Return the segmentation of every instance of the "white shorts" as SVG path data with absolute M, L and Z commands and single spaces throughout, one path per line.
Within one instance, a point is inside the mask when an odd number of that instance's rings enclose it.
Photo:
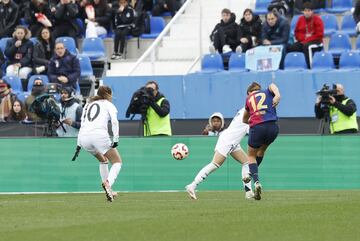
M 222 132 L 218 139 L 217 143 L 215 147 L 215 150 L 225 157 L 227 157 L 230 153 L 242 150 L 240 143 L 242 139 L 246 134 L 246 128 L 243 129 L 245 130 L 235 130 L 227 129 Z
M 94 155 L 98 153 L 105 155 L 104 154 L 111 149 L 111 144 L 112 144 L 109 136 L 89 135 L 83 135 L 78 137 L 78 145 L 90 153 Z

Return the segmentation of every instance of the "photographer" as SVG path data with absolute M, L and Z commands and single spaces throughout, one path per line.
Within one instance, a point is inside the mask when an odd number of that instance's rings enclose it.
M 142 107 L 144 112 L 146 112 L 146 119 L 144 123 L 144 136 L 148 136 L 165 135 L 170 136 L 172 135 L 169 111 L 170 113 L 170 106 L 169 101 L 165 98 L 163 94 L 159 92 L 159 87 L 156 81 L 150 81 L 146 83 L 145 87 L 149 95 L 148 105 L 145 105 Z
M 325 118 L 325 119 L 329 118 L 330 122 L 330 130 L 331 134 L 358 133 L 358 127 L 356 111 L 356 105 L 354 101 L 344 95 L 344 88 L 341 84 L 337 84 L 333 86 L 333 90 L 328 90 L 326 85 L 319 93 L 315 106 L 315 113 L 317 118 L 320 119 Z
M 63 127 L 59 126 L 56 131 L 59 137 L 76 137 L 79 131 L 81 123 L 82 107 L 74 97 L 74 90 L 70 87 L 65 87 L 60 90 L 61 98 L 59 106 L 61 112 L 60 116 L 60 120 L 63 124 Z

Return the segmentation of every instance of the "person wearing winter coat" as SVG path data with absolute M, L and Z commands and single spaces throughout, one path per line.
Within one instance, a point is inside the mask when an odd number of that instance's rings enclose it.
M 53 34 L 54 39 L 56 40 L 56 38 L 63 36 L 68 36 L 74 38 L 75 40 L 79 30 L 76 21 L 77 16 L 78 12 L 78 6 L 70 0 L 60 0 L 60 1 L 56 6 L 54 10 L 54 16 L 55 22 Z
M 205 128 L 202 133 L 202 135 L 215 136 L 219 136 L 224 129 L 224 124 L 225 124 L 223 115 L 219 112 L 214 112 L 209 118 L 208 124 Z
M 33 71 L 37 74 L 47 73 L 48 67 L 54 51 L 54 42 L 52 38 L 51 33 L 49 29 L 45 27 L 43 27 L 40 31 L 37 38 L 37 42 L 34 46 L 33 55 Z
M 19 8 L 17 4 L 14 1 L 10 0 L 2 0 L 0 3 L 0 38 L 7 37 L 11 37 L 18 22 L 19 18 Z
M 262 22 L 258 15 L 254 15 L 251 9 L 245 9 L 243 15 L 243 17 L 240 22 L 239 29 L 240 29 L 239 33 L 240 43 L 242 51 L 243 52 L 256 46 L 260 43 L 261 37 L 262 26 Z

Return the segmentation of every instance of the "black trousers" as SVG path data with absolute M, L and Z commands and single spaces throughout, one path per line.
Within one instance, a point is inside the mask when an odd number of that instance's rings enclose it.
M 65 24 L 63 25 L 61 25 L 55 26 L 53 31 L 52 34 L 53 39 L 56 40 L 56 38 L 64 36 L 73 37 L 77 46 L 76 36 L 77 38 L 77 33 L 76 29 L 74 29 L 71 25 Z
M 222 53 L 222 49 L 224 45 L 229 45 L 233 52 L 234 51 L 235 51 L 237 46 L 239 45 L 239 41 L 238 43 L 237 39 L 228 38 L 222 28 L 219 28 L 217 32 L 214 34 L 214 38 L 213 41 L 215 49 L 220 53 Z
M 114 34 L 114 52 L 117 53 L 123 54 L 124 53 L 124 49 L 127 36 L 130 32 L 130 29 L 128 28 L 124 28 L 120 29 L 115 29 Z M 119 51 L 119 47 L 120 45 L 120 49 Z
M 157 4 L 155 4 L 152 11 L 152 15 L 155 16 L 159 16 L 163 13 L 167 11 L 170 11 L 173 17 L 180 8 L 180 3 L 176 0 L 165 0 L 166 6 L 167 4 L 167 10 L 163 5 Z
M 310 66 L 309 55 L 309 51 L 308 47 L 313 44 L 319 44 L 322 42 L 316 41 L 312 41 L 305 44 L 300 43 L 302 42 L 297 42 L 291 45 L 288 45 L 287 48 L 287 52 L 303 52 L 305 56 L 306 61 L 308 68 L 312 67 Z M 313 54 L 318 51 L 320 51 L 322 50 L 321 46 L 320 48 L 317 48 L 313 49 Z

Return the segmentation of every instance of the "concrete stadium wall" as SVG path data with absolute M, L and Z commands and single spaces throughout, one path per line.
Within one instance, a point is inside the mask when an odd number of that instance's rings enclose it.
M 254 81 L 258 81 L 264 86 L 269 85 L 272 80 L 272 76 L 270 72 L 259 72 L 229 73 L 225 71 L 214 74 L 191 74 L 183 76 L 151 76 L 117 77 L 105 77 L 104 84 L 111 86 L 114 91 L 114 102 L 119 111 L 118 120 L 124 120 L 126 109 L 130 101 L 132 94 L 149 80 L 157 80 L 160 86 L 160 90 L 169 99 L 171 106 L 171 118 L 176 119 L 206 119 L 214 112 L 218 111 L 224 114 L 225 118 L 232 118 L 235 114 L 237 110 L 243 106 L 246 98 L 246 89 L 249 84 Z M 345 88 L 346 95 L 353 99 L 359 106 L 360 102 L 360 92 L 359 71 L 339 71 L 319 72 L 313 72 L 309 71 L 299 72 L 293 72 L 281 71 L 275 72 L 275 77 L 274 82 L 279 86 L 282 98 L 278 110 L 279 117 L 314 117 L 314 105 L 316 97 L 315 93 L 326 83 L 331 85 L 335 83 L 342 83 Z
M 360 136 L 280 136 L 270 148 L 264 161 L 260 168 L 260 176 L 265 190 L 278 189 L 360 189 L 360 147 Z M 0 192 L 78 192 L 101 191 L 97 160 L 83 150 L 76 162 L 70 162 L 76 145 L 76 139 L 42 138 L 2 138 L 0 142 L 1 149 Z M 212 159 L 214 145 L 217 139 L 212 137 L 160 137 L 155 138 L 122 138 L 119 147 L 124 163 L 114 190 L 127 191 L 142 191 L 183 190 L 185 185 L 191 182 L 197 172 Z M 207 181 L 200 185 L 199 190 L 242 190 L 241 177 L 241 165 L 230 158 L 223 166 L 209 177 Z M 187 159 L 180 161 L 174 160 L 170 154 L 170 148 L 177 142 L 187 143 L 191 154 Z M 246 138 L 241 144 L 246 147 Z

